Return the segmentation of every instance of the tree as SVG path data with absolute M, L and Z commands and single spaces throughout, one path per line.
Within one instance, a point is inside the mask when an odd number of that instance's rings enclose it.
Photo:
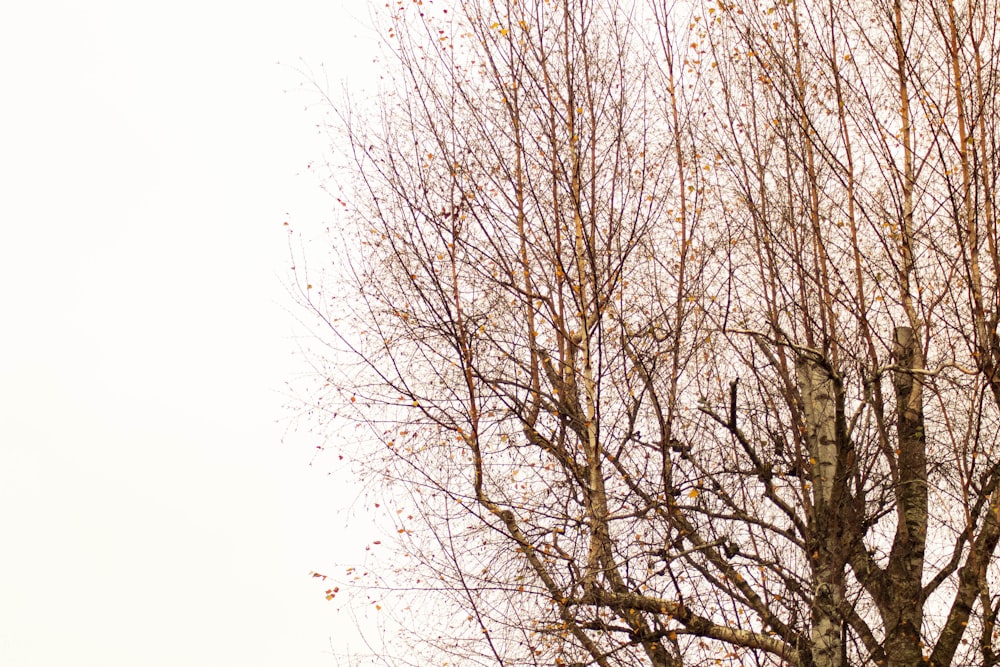
M 340 108 L 348 171 L 336 277 L 300 291 L 333 348 L 320 407 L 371 429 L 350 451 L 373 480 L 393 482 L 391 497 L 410 496 L 414 517 L 400 525 L 399 562 L 378 581 L 410 601 L 414 661 L 539 665 L 994 665 L 1000 590 L 994 558 L 1000 535 L 1000 336 L 1000 259 L 996 226 L 998 9 L 992 3 L 796 0 L 750 4 L 540 0 L 386 5 L 391 61 L 384 96 L 366 119 Z

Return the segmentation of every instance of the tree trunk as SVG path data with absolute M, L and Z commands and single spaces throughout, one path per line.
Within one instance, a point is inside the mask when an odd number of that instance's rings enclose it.
M 840 537 L 842 520 L 835 500 L 843 494 L 836 489 L 838 452 L 837 441 L 836 398 L 834 382 L 828 369 L 817 361 L 802 357 L 797 364 L 797 372 L 807 432 L 806 436 L 809 449 L 812 490 L 812 508 L 809 514 L 810 558 L 813 574 L 812 618 L 810 647 L 812 664 L 818 667 L 843 667 L 844 661 L 841 609 L 845 597 L 844 574 L 845 561 Z
M 923 367 L 922 353 L 914 329 L 907 327 L 897 327 L 894 332 L 894 355 L 897 367 L 893 379 L 896 394 L 898 447 L 896 472 L 897 528 L 887 568 L 889 591 L 883 613 L 886 630 L 885 646 L 889 667 L 910 667 L 922 661 L 920 632 L 923 606 L 921 589 L 928 514 L 927 471 L 921 378 L 911 370 Z

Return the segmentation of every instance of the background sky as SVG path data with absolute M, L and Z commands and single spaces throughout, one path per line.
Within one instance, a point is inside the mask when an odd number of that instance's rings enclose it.
M 314 437 L 288 430 L 284 384 L 305 368 L 295 354 L 297 330 L 282 283 L 289 278 L 285 222 L 307 233 L 331 220 L 331 200 L 306 165 L 323 159 L 327 141 L 316 127 L 323 111 L 300 70 L 310 69 L 336 89 L 348 75 L 353 89 L 371 86 L 375 48 L 365 1 L 160 2 L 8 2 L 0 16 L 0 515 L 0 663 L 6 667 L 229 666 L 311 666 L 344 664 L 330 654 L 358 647 L 351 615 L 323 599 L 322 586 L 307 573 L 360 557 L 366 538 L 364 517 L 349 508 L 353 491 L 327 477 L 328 461 L 313 461 Z

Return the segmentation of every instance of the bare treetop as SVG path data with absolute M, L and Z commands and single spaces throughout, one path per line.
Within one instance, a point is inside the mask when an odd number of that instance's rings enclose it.
M 999 586 L 993 561 L 1000 532 L 998 272 L 995 177 L 998 144 L 996 7 L 988 3 L 921 2 L 635 3 L 584 0 L 433 3 L 389 3 L 380 17 L 390 58 L 379 114 L 360 118 L 340 108 L 345 208 L 344 252 L 328 281 L 301 292 L 338 355 L 323 369 L 338 416 L 370 427 L 343 450 L 418 509 L 400 527 L 397 560 L 387 561 L 374 586 L 408 632 L 391 664 L 604 665 L 993 665 Z

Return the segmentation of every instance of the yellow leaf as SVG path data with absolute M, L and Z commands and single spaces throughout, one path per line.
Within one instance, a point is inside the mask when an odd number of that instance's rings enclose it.
M 688 493 L 689 497 L 693 498 L 697 497 L 700 493 L 698 489 L 693 489 Z

